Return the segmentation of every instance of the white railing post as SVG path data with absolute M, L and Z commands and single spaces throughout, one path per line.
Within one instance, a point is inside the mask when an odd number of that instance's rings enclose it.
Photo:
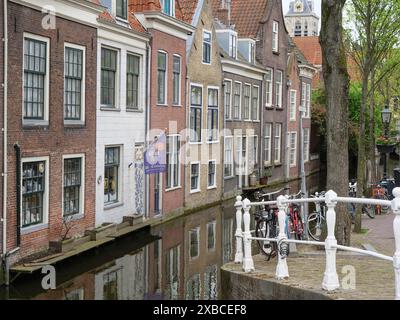
M 236 238 L 236 250 L 234 263 L 242 263 L 243 261 L 243 253 L 242 246 L 243 242 L 242 221 L 242 211 L 243 205 L 241 196 L 237 196 L 236 199 L 235 205 L 234 205 L 236 209 L 236 230 L 235 234 Z
M 325 201 L 328 209 L 326 214 L 327 230 L 327 237 L 325 241 L 326 259 L 326 267 L 322 284 L 323 289 L 329 291 L 337 290 L 340 286 L 336 269 L 336 254 L 337 250 L 335 246 L 337 245 L 337 241 L 335 237 L 335 230 L 336 218 L 335 207 L 337 203 L 336 199 L 337 195 L 334 191 L 330 190 L 325 195 Z
M 243 239 L 244 247 L 243 268 L 244 272 L 249 272 L 254 271 L 254 264 L 251 251 L 251 241 L 249 238 L 251 237 L 250 228 L 250 210 L 251 206 L 250 204 L 250 200 L 246 199 L 243 202 L 244 213 L 243 218 L 244 226 Z
M 393 224 L 395 241 L 395 251 L 393 259 L 393 263 L 395 275 L 395 279 L 396 295 L 395 299 L 400 301 L 400 188 L 395 188 L 393 191 L 394 198 L 391 205 L 393 212 L 396 216 L 395 216 Z
M 287 198 L 282 195 L 277 198 L 277 205 L 279 210 L 278 215 L 278 219 L 279 231 L 277 247 L 278 253 L 278 262 L 276 270 L 276 279 L 283 279 L 289 277 L 287 262 L 286 257 L 282 257 L 280 252 L 279 247 L 287 238 L 285 230 L 286 213 L 288 205 L 282 202 Z

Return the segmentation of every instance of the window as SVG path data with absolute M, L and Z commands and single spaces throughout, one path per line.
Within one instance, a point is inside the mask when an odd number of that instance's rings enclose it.
M 289 108 L 290 116 L 290 121 L 296 121 L 296 111 L 297 113 L 296 106 L 296 97 L 297 93 L 296 90 L 290 90 L 290 104 Z
M 241 90 L 242 84 L 237 82 L 235 82 L 234 87 L 233 107 L 233 118 L 236 119 L 240 119 L 241 98 Z
M 282 108 L 282 89 L 283 75 L 282 71 L 277 71 L 276 78 L 276 107 L 278 108 Z
M 24 101 L 23 120 L 47 120 L 46 111 L 48 108 L 48 101 L 47 97 L 48 91 L 48 46 L 49 44 L 47 40 L 40 41 L 36 39 L 26 38 L 24 40 Z
M 302 26 L 301 28 L 301 23 L 300 21 L 296 21 L 295 24 L 294 36 L 296 37 L 301 36 Z
M 160 0 L 160 2 L 162 9 L 163 13 L 164 13 L 171 16 L 175 16 L 175 0 Z
M 215 188 L 216 186 L 216 161 L 214 160 L 210 161 L 209 160 L 208 167 L 208 188 Z
M 218 288 L 217 277 L 218 269 L 217 265 L 213 265 L 206 268 L 206 270 L 204 274 L 204 300 L 216 300 L 218 297 Z
M 250 136 L 249 139 L 249 148 L 250 152 L 249 161 L 249 170 L 252 172 L 258 163 L 258 136 Z
M 175 300 L 179 299 L 179 289 L 180 267 L 180 245 L 172 248 L 167 251 L 166 256 L 166 267 L 167 265 L 166 280 L 165 293 L 164 295 L 166 299 L 171 300 Z
M 22 166 L 22 228 L 27 227 L 43 223 L 44 221 L 46 187 L 46 161 L 37 161 L 35 162 L 24 162 Z
M 104 275 L 103 276 L 103 300 L 117 300 L 121 298 L 122 289 L 120 285 L 122 278 L 121 280 L 122 274 L 122 269 L 118 269 L 113 271 L 112 271 Z
M 210 64 L 211 64 L 211 55 L 212 37 L 211 32 L 205 31 L 203 33 L 203 63 Z
M 191 192 L 195 192 L 200 191 L 200 174 L 199 176 L 200 170 L 200 164 L 198 163 L 191 163 Z
M 296 167 L 297 149 L 297 132 L 290 132 L 289 134 L 290 144 L 289 149 L 290 147 L 289 159 L 290 167 Z
M 256 120 L 255 121 L 259 120 L 259 87 L 257 86 L 253 86 L 252 89 L 252 101 L 251 116 L 252 120 Z
M 236 154 L 236 160 L 235 158 L 236 164 L 236 175 L 243 175 L 245 174 L 245 170 L 247 167 L 247 161 L 246 163 L 247 157 L 247 137 L 245 136 L 238 136 L 235 138 L 236 142 L 235 146 Z
M 167 137 L 167 163 L 166 184 L 166 189 L 176 188 L 180 186 L 180 161 L 179 157 L 180 145 L 180 135 L 171 135 Z
M 271 163 L 271 151 L 272 141 L 271 137 L 272 133 L 272 123 L 267 123 L 265 124 L 264 135 L 264 157 L 265 165 L 270 165 Z
M 83 116 L 84 92 L 84 50 L 72 47 L 67 47 L 66 45 L 64 55 L 64 120 L 82 120 Z
M 190 142 L 202 142 L 202 134 L 201 130 L 202 122 L 202 87 L 195 86 L 191 85 L 191 95 L 190 118 Z
M 116 0 L 116 15 L 117 17 L 122 19 L 127 20 L 127 0 Z
M 198 227 L 189 231 L 189 241 L 190 245 L 189 246 L 190 254 L 190 258 L 193 259 L 197 258 L 199 255 L 199 234 L 200 228 Z
M 173 60 L 173 105 L 180 105 L 181 83 L 181 60 L 180 56 L 178 56 L 174 55 Z
M 158 104 L 166 104 L 166 81 L 167 61 L 167 57 L 166 53 L 160 52 L 158 52 L 158 57 L 157 61 L 158 65 L 157 77 L 158 81 L 157 86 L 157 100 Z
M 218 114 L 218 96 L 219 92 L 218 89 L 208 89 L 208 100 L 207 121 L 208 141 L 211 142 L 218 142 L 218 123 L 219 119 Z
M 227 179 L 228 178 L 233 176 L 233 137 L 225 137 L 224 146 L 224 175 Z
M 186 290 L 186 300 L 200 300 L 201 285 L 200 274 L 196 274 L 190 278 L 187 283 Z
M 246 120 L 250 120 L 250 102 L 251 86 L 247 84 L 245 85 L 244 86 L 243 93 L 244 97 L 243 114 L 243 119 Z
M 301 100 L 301 104 L 304 109 L 306 109 L 307 105 L 306 107 L 306 102 L 307 98 L 306 100 L 307 90 L 307 84 L 303 82 L 302 83 L 302 91 Z
M 229 56 L 235 59 L 236 59 L 237 55 L 237 35 L 235 34 L 231 34 L 230 37 Z
M 116 85 L 117 63 L 117 51 L 105 48 L 102 48 L 101 53 L 101 105 L 104 106 L 114 108 L 116 107 Z
M 140 64 L 140 57 L 128 53 L 127 58 L 127 73 L 126 86 L 127 86 L 126 90 L 127 96 L 126 107 L 129 109 L 139 109 L 139 86 Z
M 305 86 L 307 87 L 306 92 L 306 111 L 305 116 L 306 118 L 310 118 L 311 110 L 311 86 L 312 85 L 308 84 Z
M 282 128 L 282 124 L 278 123 L 276 123 L 275 126 L 275 134 L 274 149 L 275 151 L 274 156 L 274 160 L 275 164 L 280 164 L 281 162 L 281 140 Z
M 303 130 L 304 148 L 304 162 L 308 162 L 310 158 L 310 128 L 304 128 Z
M 105 147 L 105 162 L 104 185 L 104 203 L 107 204 L 113 203 L 118 201 L 118 190 L 119 178 L 120 156 L 120 147 Z
M 277 21 L 273 21 L 273 27 L 272 44 L 272 51 L 274 52 L 278 52 L 279 50 L 279 24 Z
M 254 43 L 250 43 L 249 46 L 249 51 L 250 57 L 249 62 L 253 64 L 255 63 L 255 45 Z
M 83 183 L 82 166 L 82 158 L 81 157 L 77 158 L 70 158 L 64 159 L 63 184 L 64 188 L 63 197 L 63 216 L 69 216 L 81 213 L 83 207 L 82 204 L 83 197 L 82 188 Z
M 225 117 L 226 119 L 230 119 L 231 117 L 231 105 L 232 87 L 232 82 L 230 81 L 224 81 L 224 87 L 225 103 L 225 107 L 224 105 L 225 111 Z
M 273 95 L 273 70 L 271 69 L 267 69 L 266 72 L 266 106 L 268 107 L 272 107 Z
M 210 251 L 215 249 L 215 245 L 216 229 L 216 221 L 212 221 L 208 223 L 207 224 L 207 250 Z

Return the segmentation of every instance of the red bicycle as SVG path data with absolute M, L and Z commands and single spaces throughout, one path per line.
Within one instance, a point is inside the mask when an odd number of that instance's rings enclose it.
M 286 220 L 286 233 L 289 240 L 293 234 L 296 240 L 301 240 L 303 239 L 304 229 L 304 224 L 302 220 L 300 209 L 299 205 L 295 203 L 291 203 L 288 208 L 288 212 Z M 299 195 L 303 195 L 301 191 L 299 193 L 295 195 L 289 196 L 289 199 L 296 199 Z

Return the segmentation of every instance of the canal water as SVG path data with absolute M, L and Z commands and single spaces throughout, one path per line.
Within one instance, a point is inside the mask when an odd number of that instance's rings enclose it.
M 197 212 L 156 227 L 145 229 L 85 254 L 75 257 L 64 263 L 56 265 L 56 289 L 45 291 L 41 285 L 43 275 L 39 272 L 33 275 L 20 275 L 8 289 L 0 288 L 0 299 L 77 300 L 148 300 L 157 299 L 164 300 L 185 299 L 196 300 L 200 299 L 213 300 L 221 298 L 221 287 L 220 266 L 233 260 L 235 249 L 234 233 L 235 229 L 235 218 L 234 199 L 219 206 Z M 318 175 L 308 178 L 309 189 L 314 192 L 319 190 L 320 181 Z M 297 193 L 300 184 L 294 181 L 291 185 L 291 193 Z

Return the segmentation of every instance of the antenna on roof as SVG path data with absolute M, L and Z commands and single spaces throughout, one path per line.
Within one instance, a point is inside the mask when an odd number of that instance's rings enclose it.
M 226 0 L 226 4 L 228 11 L 228 27 L 232 26 L 231 25 L 231 0 Z

